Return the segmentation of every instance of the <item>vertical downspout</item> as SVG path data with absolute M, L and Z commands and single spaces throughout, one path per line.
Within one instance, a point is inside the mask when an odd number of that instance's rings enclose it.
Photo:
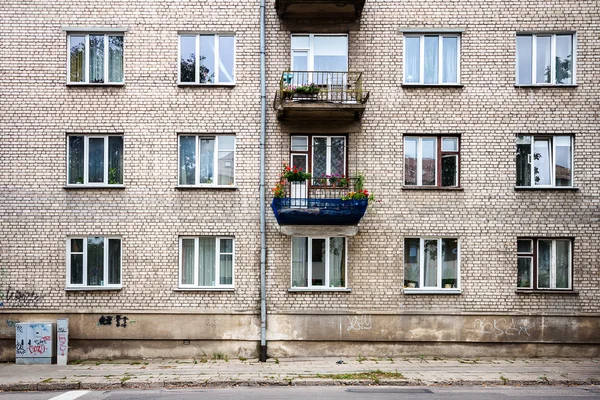
M 265 149 L 266 127 L 266 97 L 265 56 L 265 0 L 260 0 L 260 77 L 261 99 L 260 156 L 260 185 L 259 189 L 260 205 L 260 232 L 261 238 L 260 267 L 260 289 L 261 311 L 261 340 L 259 362 L 266 362 L 267 358 L 266 327 L 266 233 L 265 210 Z

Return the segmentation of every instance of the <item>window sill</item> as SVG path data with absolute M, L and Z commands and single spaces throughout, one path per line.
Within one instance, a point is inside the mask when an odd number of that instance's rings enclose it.
M 62 188 L 67 189 L 113 189 L 124 190 L 126 186 L 122 185 L 88 185 L 78 184 L 76 185 L 67 185 Z
M 464 86 L 465 85 L 459 83 L 437 84 L 431 84 L 409 83 L 402 83 L 401 86 L 403 88 L 463 88 Z
M 352 291 L 352 289 L 350 288 L 321 288 L 323 289 L 315 288 L 290 288 L 289 287 L 288 292 L 348 292 L 348 293 Z
M 515 84 L 514 87 L 517 88 L 576 88 L 579 86 L 576 84 Z
M 108 86 L 119 87 L 124 87 L 126 83 L 122 82 L 120 83 L 66 83 L 67 88 L 68 87 L 104 87 Z
M 450 295 L 460 295 L 463 291 L 460 289 L 432 289 L 404 288 L 403 291 L 404 294 L 417 295 L 423 294 Z
M 460 187 L 450 187 L 428 186 L 420 186 L 414 185 L 416 186 L 402 186 L 401 190 L 430 190 L 451 191 L 464 191 L 464 188 Z
M 192 83 L 178 82 L 177 85 L 181 87 L 233 87 L 237 84 L 235 82 L 233 83 Z
M 189 186 L 180 185 L 176 186 L 177 191 L 178 190 L 200 190 L 204 189 L 231 190 L 237 190 L 239 186 L 235 185 L 199 185 Z
M 120 286 L 101 286 L 95 287 L 91 286 L 79 287 L 68 286 L 63 290 L 68 291 L 118 291 L 122 289 L 122 285 L 118 285 Z
M 571 187 L 563 186 L 515 186 L 514 189 L 517 190 L 549 190 L 570 191 L 577 191 L 580 189 L 577 187 L 569 186 Z
M 553 295 L 579 295 L 579 292 L 574 290 L 556 289 L 516 289 L 514 292 L 520 295 L 550 294 Z
M 204 292 L 208 291 L 221 292 L 234 292 L 236 288 L 230 287 L 199 287 L 195 288 L 175 288 L 171 290 L 174 292 Z

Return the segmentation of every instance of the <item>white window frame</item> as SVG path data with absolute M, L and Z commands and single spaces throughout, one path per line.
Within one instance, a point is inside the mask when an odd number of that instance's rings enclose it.
M 178 57 L 177 61 L 178 75 L 178 85 L 218 86 L 236 86 L 237 72 L 236 68 L 237 64 L 237 42 L 235 33 L 231 32 L 203 32 L 201 33 L 180 33 L 178 36 Z M 200 52 L 200 36 L 214 36 L 215 38 L 214 59 L 215 57 L 213 69 L 215 74 L 215 82 L 208 82 L 200 83 L 200 64 L 199 60 Z M 195 37 L 195 82 L 181 82 L 181 37 Z M 233 37 L 233 82 L 220 82 L 220 70 L 219 65 L 220 61 L 219 52 L 219 45 L 220 47 L 219 37 Z
M 349 59 L 348 46 L 349 45 L 348 40 L 349 39 L 348 34 L 336 33 L 329 33 L 331 34 L 321 33 L 312 34 L 306 33 L 300 33 L 296 34 L 291 34 L 290 39 L 290 44 L 293 37 L 309 37 L 309 47 L 301 48 L 294 48 L 291 46 L 291 51 L 290 53 L 291 61 L 290 65 L 292 70 L 295 70 L 295 66 L 293 64 L 294 56 L 294 52 L 307 52 L 307 71 L 314 71 L 314 40 L 315 36 L 320 36 L 345 37 L 347 45 L 345 51 L 346 49 L 346 64 L 345 71 L 338 71 L 341 72 L 347 72 L 348 70 Z M 312 82 L 312 76 L 309 76 L 309 82 Z
M 461 34 L 455 33 L 446 33 L 436 34 L 432 33 L 412 34 L 406 33 L 403 37 L 403 64 L 404 68 L 402 81 L 404 85 L 423 85 L 442 86 L 461 85 L 461 72 L 460 68 L 461 62 Z M 424 59 L 425 55 L 424 44 L 424 40 L 426 36 L 436 36 L 439 38 L 438 43 L 438 83 L 424 83 L 425 78 L 424 73 Z M 451 82 L 443 83 L 443 37 L 450 37 L 457 38 L 457 82 Z M 419 37 L 420 62 L 419 69 L 419 82 L 406 82 L 406 59 L 407 53 L 406 48 L 406 38 L 414 38 Z
M 236 245 L 234 236 L 214 236 L 209 235 L 205 236 L 179 236 L 179 276 L 178 283 L 180 289 L 198 289 L 207 290 L 234 289 L 235 285 Z M 205 238 L 213 238 L 215 242 L 215 286 L 198 286 L 198 265 L 200 250 L 199 241 L 200 237 Z M 183 248 L 182 244 L 184 239 L 194 240 L 194 248 L 195 252 L 194 259 L 194 269 L 193 274 L 194 280 L 194 284 L 183 284 Z M 220 258 L 221 254 L 232 255 L 232 284 L 220 284 Z M 232 240 L 232 253 L 222 253 L 220 250 L 220 239 L 227 239 Z
M 124 85 L 125 81 L 125 37 L 124 32 L 112 32 L 106 33 L 100 32 L 96 33 L 92 32 L 88 33 L 78 32 L 72 32 L 67 35 L 67 74 L 66 79 L 68 85 Z M 89 54 L 90 50 L 89 39 L 90 35 L 95 36 L 104 35 L 104 72 L 105 82 L 99 83 L 89 82 Z M 70 79 L 71 73 L 70 50 L 70 40 L 73 35 L 78 37 L 85 36 L 85 62 L 84 75 L 85 79 L 84 82 L 72 82 Z M 123 80 L 118 82 L 109 82 L 109 48 L 108 37 L 110 36 L 119 36 L 123 37 L 123 72 L 122 70 Z
M 407 138 L 413 139 L 417 139 L 417 181 L 416 185 L 402 185 L 410 187 L 416 186 L 439 187 L 437 184 L 438 180 L 438 140 L 439 136 L 424 137 L 420 136 L 404 136 L 403 143 L 404 150 L 403 159 L 403 164 L 406 157 L 406 147 L 405 142 Z M 423 161 L 422 156 L 422 139 L 434 139 L 435 149 L 434 147 L 435 157 L 435 185 L 423 185 L 422 180 Z M 405 177 L 406 171 L 404 171 L 403 181 L 405 181 Z
M 532 47 L 531 62 L 532 66 L 531 75 L 531 84 L 525 84 L 518 82 L 518 76 L 515 76 L 516 80 L 516 85 L 525 86 L 531 86 L 535 85 L 544 86 L 571 86 L 577 84 L 576 78 L 577 42 L 577 36 L 575 32 L 566 32 L 562 33 L 547 33 L 525 34 L 517 34 L 517 37 L 520 36 L 532 37 Z M 556 63 L 554 62 L 556 55 L 556 36 L 565 36 L 570 34 L 572 38 L 572 75 L 570 84 L 564 84 L 556 83 Z M 551 69 L 551 83 L 540 82 L 536 82 L 537 56 L 537 43 L 538 37 L 547 37 L 551 36 L 551 61 L 550 65 Z M 518 71 L 517 57 L 515 52 L 515 61 L 516 71 Z
M 67 134 L 67 162 L 66 185 L 69 187 L 101 187 L 105 186 L 110 187 L 123 187 L 124 183 L 114 184 L 108 184 L 109 166 L 109 137 L 119 137 L 124 138 L 124 136 L 119 134 L 100 135 L 98 134 Z M 70 137 L 79 137 L 84 137 L 84 182 L 80 184 L 74 183 L 69 183 L 69 172 L 70 158 L 71 156 L 69 143 Z M 89 182 L 89 138 L 104 139 L 104 159 L 103 182 Z M 125 148 L 125 144 L 123 139 L 123 176 L 125 175 L 124 156 Z
M 121 236 L 100 236 L 90 235 L 88 236 L 68 236 L 66 243 L 66 289 L 73 289 L 100 290 L 111 289 L 121 289 L 123 281 L 123 241 Z M 87 285 L 87 240 L 90 238 L 102 238 L 104 242 L 103 274 L 105 281 L 105 285 Z M 121 245 L 120 260 L 120 284 L 110 284 L 106 283 L 108 280 L 108 254 L 109 248 L 108 241 L 111 240 L 119 240 Z M 71 284 L 71 240 L 75 239 L 83 239 L 83 251 L 74 254 L 83 253 L 82 278 L 82 284 Z
M 517 136 L 531 137 L 531 152 L 529 155 L 528 163 L 530 166 L 531 172 L 530 181 L 532 186 L 515 186 L 519 188 L 574 188 L 574 135 L 519 135 Z M 535 183 L 534 152 L 536 139 L 541 140 L 551 140 L 550 169 L 550 175 L 551 185 L 538 185 Z M 556 137 L 570 137 L 570 147 L 571 151 L 570 155 L 571 163 L 571 172 L 570 176 L 571 186 L 556 186 Z
M 183 133 L 178 135 L 178 158 L 177 162 L 178 178 L 178 187 L 212 187 L 231 188 L 236 186 L 236 168 L 237 156 L 236 152 L 237 144 L 237 136 L 234 134 L 187 134 Z M 234 154 L 233 167 L 233 183 L 229 185 L 218 185 L 218 167 L 219 137 L 230 136 L 234 137 L 234 147 L 232 150 Z M 180 163 L 181 153 L 180 140 L 182 136 L 195 136 L 195 153 L 196 157 L 195 180 L 195 184 L 181 184 L 181 167 Z M 200 179 L 200 157 L 199 147 L 201 138 L 214 138 L 215 141 L 213 157 L 213 183 L 199 183 Z
M 307 252 L 308 256 L 307 259 L 308 267 L 307 280 L 308 286 L 304 287 L 298 286 L 293 286 L 293 239 L 290 248 L 291 248 L 290 255 L 290 288 L 295 289 L 305 289 L 329 291 L 333 291 L 348 288 L 348 238 L 341 236 L 324 237 L 318 236 L 313 237 L 297 236 L 300 238 L 307 238 L 308 245 Z M 344 279 L 345 286 L 341 287 L 332 287 L 324 285 L 312 285 L 312 276 L 313 272 L 312 267 L 312 250 L 313 240 L 325 240 L 325 248 L 329 250 L 330 246 L 330 239 L 333 237 L 344 237 L 344 270 L 345 274 Z M 325 282 L 330 283 L 330 266 L 329 251 L 327 251 L 325 259 Z
M 419 282 L 421 287 L 417 288 L 404 288 L 405 293 L 415 292 L 424 293 L 461 293 L 461 276 L 460 272 L 461 258 L 461 240 L 457 237 L 406 237 L 403 239 L 419 239 Z M 441 255 L 442 243 L 442 239 L 455 239 L 457 242 L 457 256 L 456 279 L 456 288 L 442 288 L 443 273 L 442 269 L 443 263 L 443 259 Z M 427 239 L 428 241 L 437 240 L 437 250 L 438 248 L 436 286 L 424 286 L 424 270 L 423 266 L 425 250 L 424 243 Z M 404 281 L 405 266 L 403 257 L 403 279 Z M 403 251 L 408 251 L 405 247 Z

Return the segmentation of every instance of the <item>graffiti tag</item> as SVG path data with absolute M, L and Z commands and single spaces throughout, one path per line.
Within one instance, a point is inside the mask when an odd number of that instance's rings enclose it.
M 510 322 L 503 318 L 487 321 L 485 319 L 476 319 L 474 323 L 474 330 L 480 334 L 492 334 L 497 337 L 502 335 L 513 336 L 519 336 L 523 334 L 531 337 L 529 330 L 535 327 L 535 323 L 527 324 L 516 324 L 513 318 Z
M 38 305 L 43 298 L 43 296 L 38 294 L 33 291 L 25 291 L 14 289 L 9 286 L 7 291 L 4 297 L 3 301 L 4 305 L 11 305 L 16 308 L 19 307 L 33 307 Z
M 116 327 L 118 328 L 120 327 L 125 328 L 127 327 L 127 323 L 129 320 L 129 318 L 125 316 L 121 315 L 109 316 L 102 315 L 99 319 L 97 326 L 112 326 L 113 319 L 114 319 L 116 323 Z M 130 322 L 134 322 L 136 321 L 132 321 Z
M 371 315 L 363 315 L 361 316 L 347 316 L 349 324 L 346 331 L 357 330 L 368 330 L 372 328 Z

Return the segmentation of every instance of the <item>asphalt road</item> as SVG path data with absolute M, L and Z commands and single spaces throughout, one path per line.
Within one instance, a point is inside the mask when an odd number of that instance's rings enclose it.
M 464 400 L 553 399 L 575 399 L 579 400 L 590 399 L 600 400 L 600 386 L 538 386 L 516 387 L 505 386 L 487 387 L 386 387 L 382 386 L 364 387 L 339 387 L 323 386 L 319 387 L 257 387 L 157 390 L 121 390 L 99 391 L 43 392 L 24 392 L 0 393 L 0 400 L 122 400 L 177 399 L 190 400 L 227 399 L 260 400 L 280 399 L 291 400 L 300 399 L 363 400 L 414 399 L 419 400 L 456 399 Z

